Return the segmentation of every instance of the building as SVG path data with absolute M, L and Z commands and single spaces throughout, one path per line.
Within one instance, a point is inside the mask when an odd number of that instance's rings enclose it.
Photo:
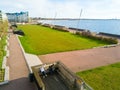
M 6 14 L 4 13 L 0 10 L 0 22 L 3 22 L 8 20 Z
M 10 22 L 19 23 L 27 23 L 29 21 L 29 17 L 28 12 L 22 12 L 18 13 L 6 13 L 8 18 L 9 23 Z
M 2 20 L 2 12 L 0 10 L 0 23 Z

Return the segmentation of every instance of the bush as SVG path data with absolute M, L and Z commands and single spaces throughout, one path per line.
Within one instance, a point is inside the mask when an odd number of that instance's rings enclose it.
M 96 40 L 100 40 L 104 42 L 106 42 L 110 44 L 117 44 L 118 42 L 119 41 L 115 38 L 108 38 L 100 36 L 93 36 L 90 31 L 83 31 L 81 32 L 76 32 L 76 35 L 81 35 L 79 36 L 85 37 Z
M 25 35 L 23 31 L 21 30 L 17 30 L 13 31 L 14 34 L 23 35 L 24 36 Z
M 80 32 L 77 31 L 75 34 L 77 35 L 81 35 Z
M 59 31 L 68 32 L 70 31 L 63 29 L 65 28 L 58 28 L 54 27 L 52 28 Z
M 111 44 L 117 44 L 118 42 L 116 38 L 103 38 L 103 41 L 105 41 Z

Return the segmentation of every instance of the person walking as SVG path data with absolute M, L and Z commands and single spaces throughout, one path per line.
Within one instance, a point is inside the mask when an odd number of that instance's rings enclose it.
M 42 67 L 41 65 L 40 71 L 44 79 L 45 77 L 46 76 L 47 76 L 46 72 L 43 65 Z

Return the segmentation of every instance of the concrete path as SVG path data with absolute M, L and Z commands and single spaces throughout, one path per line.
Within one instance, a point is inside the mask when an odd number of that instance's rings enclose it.
M 120 62 L 120 45 L 119 45 L 115 47 L 105 48 L 97 48 L 85 50 L 72 51 L 68 52 L 56 53 L 52 54 L 42 55 L 39 56 L 43 63 L 46 63 L 56 61 L 61 61 L 63 63 L 70 69 L 74 72 L 82 71 L 85 70 L 95 68 L 97 67 L 106 65 L 118 62 Z
M 23 54 L 26 61 L 29 72 L 32 73 L 32 71 L 31 67 L 34 66 L 38 65 L 43 64 L 37 55 L 29 54 L 25 52 L 23 48 L 19 39 L 18 40 L 18 36 L 17 39 Z
M 34 83 L 31 83 L 28 78 L 28 76 L 29 72 L 26 64 L 25 59 L 23 55 L 22 51 L 19 45 L 16 35 L 11 34 L 9 42 L 9 45 L 10 55 L 7 61 L 7 65 L 9 66 L 10 70 L 10 81 L 8 85 L 6 85 L 0 86 L 0 90 L 36 90 Z
M 32 71 L 31 67 L 34 66 L 38 65 L 43 64 L 41 61 L 36 55 L 24 53 L 26 54 L 24 55 L 27 63 L 28 69 L 29 67 L 29 72 L 32 73 Z

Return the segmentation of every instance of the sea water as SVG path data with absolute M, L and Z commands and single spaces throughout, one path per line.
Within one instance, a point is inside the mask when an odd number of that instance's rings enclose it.
M 45 23 L 51 24 L 64 26 L 69 27 L 77 28 L 90 30 L 90 31 L 98 33 L 100 32 L 104 32 L 107 33 L 120 35 L 120 20 L 118 19 L 79 19 L 81 20 L 75 19 L 69 19 L 65 20 L 40 20 L 40 22 Z

